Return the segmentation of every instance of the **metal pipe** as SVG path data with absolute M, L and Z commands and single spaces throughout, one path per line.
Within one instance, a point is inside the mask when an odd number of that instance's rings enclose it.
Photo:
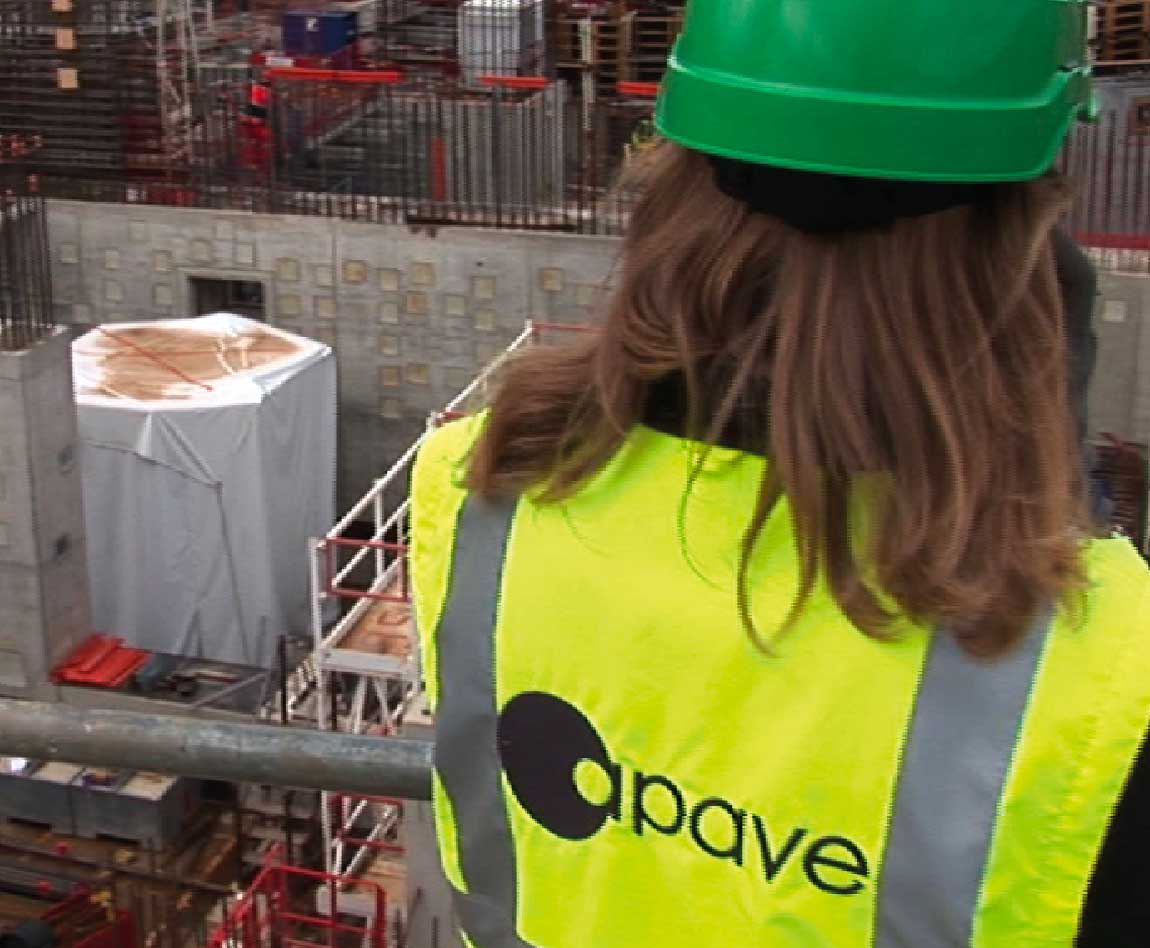
M 0 699 L 0 754 L 73 763 L 153 771 L 171 775 L 425 800 L 430 799 L 432 746 L 429 742 L 353 735 L 252 724 L 233 724 L 121 711 L 77 709 L 66 705 Z

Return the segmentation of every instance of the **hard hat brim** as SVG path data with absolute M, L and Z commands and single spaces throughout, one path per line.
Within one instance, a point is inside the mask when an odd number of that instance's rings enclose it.
M 1089 98 L 1090 69 L 1086 67 L 1065 70 L 1052 77 L 1041 95 L 1024 99 L 992 101 L 921 99 L 861 95 L 750 80 L 684 62 L 676 52 L 672 55 L 656 111 L 656 128 L 665 137 L 695 150 L 738 160 L 814 172 L 913 181 L 1003 182 L 1035 179 L 1051 170 L 1069 129 Z

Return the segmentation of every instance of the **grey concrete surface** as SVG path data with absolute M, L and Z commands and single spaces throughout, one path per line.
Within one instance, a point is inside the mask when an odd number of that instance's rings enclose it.
M 1089 397 L 1089 428 L 1091 434 L 1111 433 L 1131 441 L 1150 444 L 1150 272 L 1113 270 L 1104 273 L 1100 281 L 1100 296 L 1095 315 L 1095 326 L 1098 338 L 1097 362 Z
M 0 696 L 54 698 L 57 692 L 48 679 L 48 672 L 87 635 L 89 617 L 81 485 L 76 453 L 76 424 L 67 333 L 61 330 L 25 351 L 0 351 Z

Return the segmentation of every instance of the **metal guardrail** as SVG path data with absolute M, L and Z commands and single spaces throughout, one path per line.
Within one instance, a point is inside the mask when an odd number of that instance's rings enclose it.
M 556 120 L 540 131 L 537 123 L 519 121 L 525 105 L 509 97 L 448 106 L 429 95 L 421 97 L 388 91 L 381 99 L 347 104 L 362 120 L 342 134 L 328 161 L 318 152 L 307 162 L 286 159 L 292 150 L 272 148 L 265 171 L 259 173 L 222 159 L 161 181 L 40 174 L 35 185 L 43 196 L 75 200 L 289 214 L 413 226 L 473 226 L 617 236 L 625 231 L 634 196 L 616 187 L 619 170 L 632 150 L 650 137 L 651 102 L 645 98 L 587 104 L 572 98 L 554 109 Z M 1127 114 L 1111 111 L 1094 124 L 1075 126 L 1056 166 L 1071 181 L 1075 197 L 1066 225 L 1087 246 L 1150 250 L 1150 131 Z M 494 186 L 508 176 L 517 180 L 551 179 L 549 185 L 530 192 Z M 312 103 L 299 91 L 290 104 L 316 112 L 333 107 L 325 99 Z M 219 156 L 239 149 L 238 139 L 220 132 Z M 506 156 L 515 156 L 514 174 Z M 221 130 L 232 127 L 221 118 Z
M 225 98 L 204 121 L 205 156 L 167 174 L 147 177 L 119 172 L 98 176 L 82 168 L 38 170 L 35 185 L 42 196 L 69 200 L 298 215 L 421 227 L 462 226 L 605 235 L 623 232 L 631 200 L 613 186 L 636 129 L 648 125 L 653 106 L 647 99 L 586 105 L 574 99 L 560 82 L 535 92 L 498 89 L 470 93 L 466 98 L 441 96 L 421 88 L 285 82 L 273 102 L 268 126 L 259 139 L 243 124 L 243 103 Z
M 422 800 L 431 799 L 432 744 L 425 741 L 371 737 L 253 724 L 232 724 L 133 712 L 78 709 L 62 704 L 0 699 L 0 755 L 151 771 L 169 775 Z

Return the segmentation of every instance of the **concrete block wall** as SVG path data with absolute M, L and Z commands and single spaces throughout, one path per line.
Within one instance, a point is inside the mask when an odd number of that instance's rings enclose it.
M 340 506 L 345 509 L 417 437 L 429 413 L 442 406 L 521 330 L 527 317 L 562 323 L 584 323 L 598 311 L 618 255 L 618 239 L 454 228 L 415 234 L 406 228 L 317 218 L 55 201 L 49 211 L 57 316 L 78 330 L 97 324 L 191 315 L 191 277 L 255 281 L 263 284 L 267 317 L 271 323 L 333 345 L 340 367 Z M 1091 394 L 1091 433 L 1110 431 L 1133 440 L 1150 441 L 1150 329 L 1142 330 L 1150 314 L 1150 252 L 1100 249 L 1091 253 L 1102 273 L 1098 311 L 1099 360 Z
M 314 218 L 56 201 L 50 203 L 49 220 L 57 319 L 79 331 L 96 324 L 192 316 L 191 277 L 262 282 L 268 322 L 334 346 L 340 369 L 340 506 L 345 509 L 420 433 L 429 413 L 441 407 L 522 330 L 526 318 L 565 323 L 586 323 L 599 305 L 618 253 L 617 239 L 446 228 L 430 234 L 414 234 L 406 228 Z
M 0 351 L 0 695 L 54 699 L 56 691 L 49 681 L 49 671 L 87 635 L 89 618 L 82 498 L 76 451 L 76 423 L 67 332 L 60 330 L 25 351 Z
M 1107 272 L 1102 275 L 1095 324 L 1098 341 L 1097 363 L 1089 397 L 1089 427 L 1092 435 L 1108 432 L 1133 441 L 1150 444 L 1150 273 Z

